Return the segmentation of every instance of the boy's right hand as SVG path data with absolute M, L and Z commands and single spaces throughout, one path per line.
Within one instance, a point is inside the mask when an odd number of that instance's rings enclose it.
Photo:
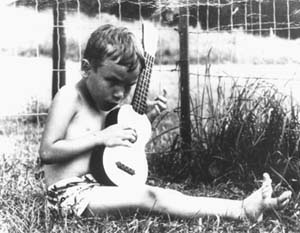
M 120 146 L 124 146 L 128 147 L 137 140 L 137 135 L 136 131 L 132 128 L 128 126 L 123 126 L 118 124 L 114 124 L 96 133 L 98 138 L 97 139 L 98 144 L 103 145 L 109 147 Z

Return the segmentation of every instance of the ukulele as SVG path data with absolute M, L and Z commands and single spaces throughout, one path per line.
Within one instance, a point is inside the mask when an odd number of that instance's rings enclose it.
M 130 147 L 120 146 L 110 147 L 98 146 L 93 149 L 90 162 L 91 173 L 100 184 L 111 186 L 125 186 L 145 184 L 148 174 L 148 165 L 144 147 L 151 137 L 151 124 L 145 113 L 147 107 L 146 103 L 152 69 L 154 62 L 154 57 L 156 49 L 157 39 L 157 35 L 155 30 L 150 30 L 151 28 L 145 28 L 143 23 L 142 33 L 143 37 L 142 42 L 144 48 L 145 66 L 137 81 L 135 90 L 131 104 L 126 104 L 111 111 L 107 116 L 105 122 L 105 127 L 115 124 L 125 124 L 136 130 L 137 135 L 137 139 Z

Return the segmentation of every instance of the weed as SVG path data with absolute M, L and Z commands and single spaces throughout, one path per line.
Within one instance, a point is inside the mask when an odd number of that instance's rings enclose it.
M 210 78 L 209 66 L 207 65 L 205 80 L 201 95 L 191 100 L 192 138 L 192 145 L 190 149 L 189 158 L 184 158 L 180 146 L 181 141 L 178 130 L 179 126 L 179 116 L 174 111 L 166 114 L 163 121 L 155 127 L 151 148 L 155 151 L 150 161 L 154 173 L 167 177 L 173 177 L 172 181 L 183 181 L 187 179 L 196 183 L 203 182 L 223 182 L 229 180 L 240 183 L 251 180 L 255 181 L 264 172 L 270 172 L 276 182 L 298 191 L 300 175 L 299 168 L 300 163 L 299 152 L 299 114 L 297 105 L 294 105 L 293 100 L 282 94 L 272 85 L 262 80 L 246 81 L 243 85 L 234 79 L 228 92 L 220 79 L 215 91 L 213 89 Z
M 2 152 L 0 159 L 0 228 L 1 232 L 133 232 L 232 232 L 247 232 L 250 228 L 252 232 L 267 231 L 282 232 L 287 231 L 296 232 L 300 231 L 299 220 L 299 195 L 290 203 L 289 207 L 279 213 L 269 212 L 262 223 L 251 225 L 247 222 L 225 220 L 214 217 L 205 217 L 198 221 L 198 219 L 192 220 L 180 219 L 172 217 L 139 213 L 129 216 L 123 216 L 119 217 L 109 216 L 98 218 L 80 219 L 76 218 L 58 219 L 51 215 L 45 205 L 43 178 L 39 175 L 38 150 L 42 129 L 41 125 L 19 119 L 5 119 L 0 122 L 3 136 L 10 139 L 13 150 Z M 159 159 L 165 159 L 166 164 L 164 169 L 170 169 L 171 161 L 175 162 L 173 168 L 178 169 L 180 165 L 180 149 L 177 143 L 179 139 L 176 126 L 178 119 L 178 111 L 168 112 L 156 121 L 154 127 L 163 131 L 156 130 L 158 137 L 154 137 L 148 146 L 148 152 L 153 152 L 152 156 L 161 156 L 163 151 L 167 150 L 169 145 L 172 149 L 166 158 L 162 157 Z M 175 189 L 190 195 L 209 196 L 237 199 L 244 198 L 247 194 L 232 181 L 217 184 L 205 185 L 201 183 L 197 185 L 193 184 L 187 180 L 183 183 L 169 182 L 164 181 L 154 167 L 152 158 L 151 172 L 148 183 L 152 185 Z M 172 150 L 175 157 L 170 161 Z M 180 170 L 172 170 L 175 175 Z M 207 149 L 204 145 L 202 150 Z

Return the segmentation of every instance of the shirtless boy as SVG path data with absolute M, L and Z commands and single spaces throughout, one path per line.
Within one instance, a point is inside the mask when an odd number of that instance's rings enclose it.
M 45 180 L 47 188 L 47 201 L 50 209 L 64 215 L 72 214 L 78 216 L 98 216 L 109 213 L 126 211 L 137 209 L 178 216 L 192 218 L 208 215 L 216 215 L 235 219 L 248 218 L 257 221 L 266 209 L 284 207 L 289 201 L 291 197 L 291 192 L 287 191 L 275 198 L 271 197 L 272 193 L 271 179 L 268 174 L 264 174 L 262 187 L 244 200 L 233 200 L 217 198 L 188 196 L 174 190 L 167 189 L 145 185 L 139 186 L 134 189 L 124 187 L 104 186 L 96 182 L 90 172 L 89 163 L 92 149 L 96 146 L 103 145 L 107 147 L 122 146 L 130 146 L 135 141 L 137 136 L 135 130 L 125 125 L 113 125 L 104 129 L 103 122 L 108 112 L 119 105 L 128 95 L 132 86 L 136 83 L 138 76 L 143 68 L 144 61 L 143 54 L 140 50 L 132 33 L 125 28 L 108 25 L 102 25 L 89 38 L 82 63 L 82 79 L 74 86 L 64 86 L 56 95 L 51 106 L 40 146 L 40 155 L 45 173 Z M 166 110 L 166 101 L 165 97 L 159 97 L 153 103 L 152 109 L 147 114 L 151 120 L 161 111 Z

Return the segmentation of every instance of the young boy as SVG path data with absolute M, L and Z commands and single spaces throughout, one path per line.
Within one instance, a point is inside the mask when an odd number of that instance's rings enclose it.
M 271 180 L 268 174 L 264 174 L 262 187 L 244 200 L 232 200 L 215 198 L 187 196 L 177 191 L 144 185 L 133 188 L 110 186 L 104 186 L 96 182 L 90 172 L 89 164 L 92 150 L 95 146 L 102 145 L 107 147 L 122 146 L 131 146 L 137 137 L 135 130 L 125 125 L 114 125 L 104 128 L 104 121 L 108 112 L 119 105 L 127 96 L 144 66 L 143 52 L 138 47 L 134 37 L 126 28 L 109 25 L 105 25 L 98 28 L 89 38 L 82 63 L 82 79 L 74 86 L 64 86 L 56 95 L 51 106 L 40 147 L 40 154 L 45 174 L 45 181 L 47 188 L 47 200 L 50 209 L 64 215 L 72 214 L 79 216 L 99 216 L 104 214 L 139 209 L 190 218 L 206 215 L 217 215 L 234 219 L 247 218 L 257 221 L 266 209 L 282 207 L 287 204 L 291 196 L 291 192 L 287 191 L 276 198 L 271 197 L 272 191 Z M 151 120 L 167 107 L 165 97 L 159 97 L 153 103 L 152 110 L 147 113 Z

